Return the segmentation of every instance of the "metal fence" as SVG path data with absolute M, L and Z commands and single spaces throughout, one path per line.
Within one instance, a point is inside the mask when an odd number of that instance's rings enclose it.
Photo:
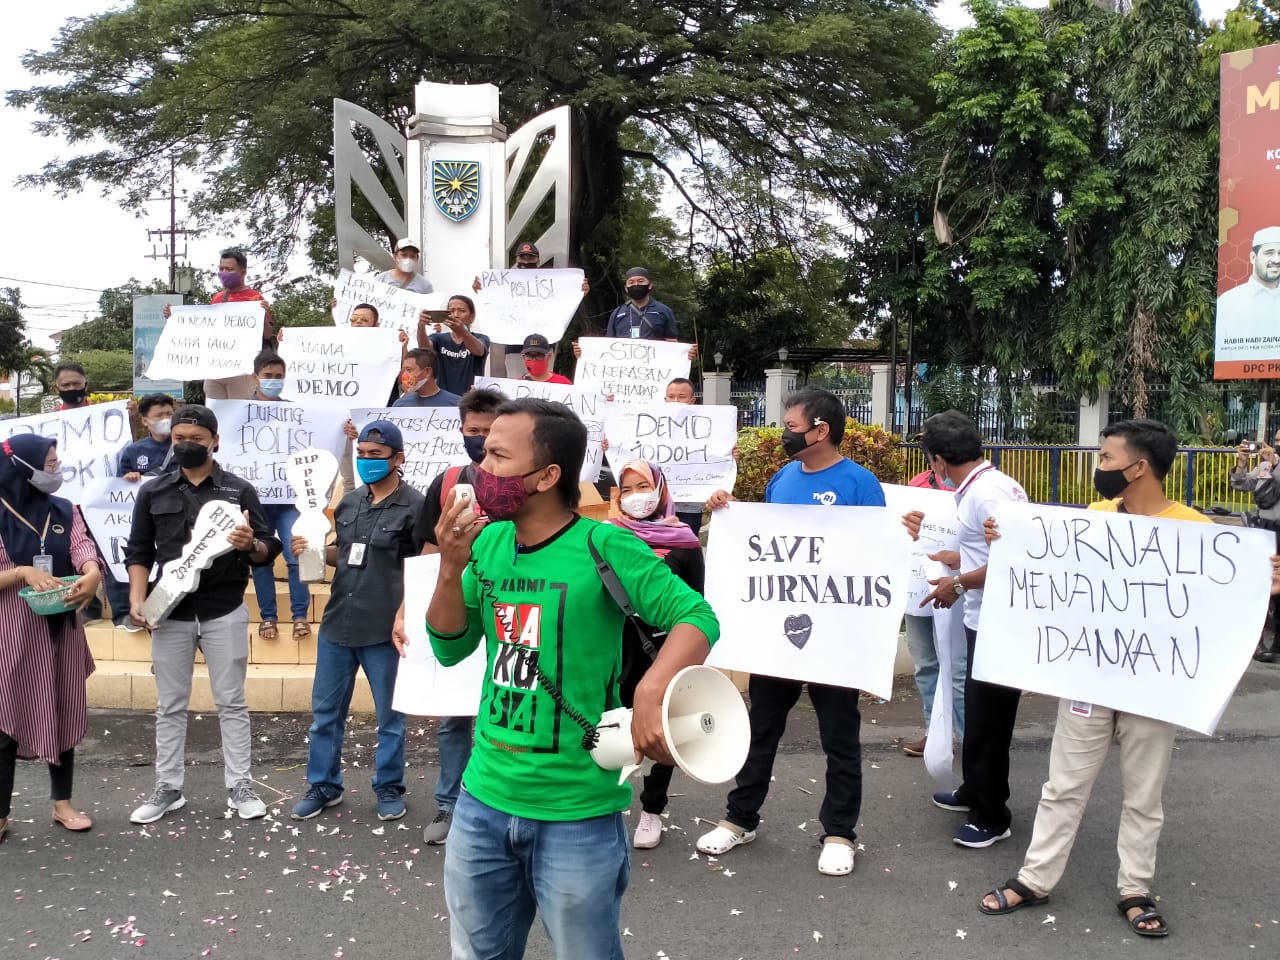
M 1098 447 L 1014 445 L 984 445 L 984 456 L 998 468 L 1018 481 L 1033 502 L 1083 506 L 1099 499 L 1092 483 Z M 1165 492 L 1170 499 L 1200 509 L 1221 505 L 1235 511 L 1253 510 L 1252 493 L 1232 490 L 1228 477 L 1236 462 L 1236 450 L 1217 448 L 1185 448 L 1180 451 L 1166 479 Z M 927 468 L 919 444 L 904 444 L 902 448 L 906 461 L 906 480 Z

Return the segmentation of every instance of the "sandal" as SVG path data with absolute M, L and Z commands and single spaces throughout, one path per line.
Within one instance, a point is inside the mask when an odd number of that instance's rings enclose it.
M 1029 906 L 1036 906 L 1046 903 L 1049 899 L 1049 895 L 1038 895 L 1015 877 L 1008 880 L 1004 884 L 985 895 L 978 905 L 980 912 L 987 915 L 1004 915 Z M 1010 904 L 1005 893 L 1006 889 L 1020 896 L 1019 902 L 1015 904 Z M 998 905 L 995 909 L 987 906 L 984 901 L 987 897 L 994 897 Z
M 725 853 L 739 845 L 751 842 L 756 838 L 756 831 L 746 831 L 739 827 L 726 821 L 720 821 L 717 827 L 700 837 L 696 844 L 697 850 L 705 854 L 718 855 Z
M 311 636 L 311 629 L 308 621 L 302 620 L 295 620 L 293 623 L 293 631 L 292 635 L 294 640 L 300 640 L 305 639 Z
M 273 620 L 265 620 L 260 623 L 258 631 L 258 639 L 265 641 L 273 641 L 278 639 L 278 629 L 277 622 Z
M 1140 936 L 1149 937 L 1166 937 L 1169 933 L 1168 925 L 1149 896 L 1132 896 L 1122 899 L 1117 906 L 1119 913 L 1124 917 L 1134 933 Z M 1153 929 L 1144 929 L 1138 924 L 1155 922 L 1160 925 Z M 1134 908 L 1138 908 L 1143 911 L 1130 918 L 1127 911 Z

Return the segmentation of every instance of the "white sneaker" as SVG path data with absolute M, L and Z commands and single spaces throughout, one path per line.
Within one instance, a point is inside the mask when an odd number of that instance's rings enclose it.
M 696 844 L 697 849 L 704 854 L 719 855 L 727 852 L 737 846 L 751 842 L 756 838 L 756 831 L 745 831 L 727 821 L 721 821 L 717 827 L 700 837 Z
M 822 850 L 818 863 L 818 870 L 821 874 L 829 876 L 844 876 L 853 872 L 855 859 L 855 848 L 850 842 L 841 838 L 828 838 L 823 844 Z
M 661 816 L 642 810 L 633 838 L 633 847 L 637 849 L 650 849 L 655 848 L 661 843 L 663 830 Z
M 250 780 L 245 779 L 237 782 L 234 787 L 228 789 L 228 807 L 236 810 L 239 818 L 245 820 L 265 817 L 267 811 L 266 806 L 256 793 Z

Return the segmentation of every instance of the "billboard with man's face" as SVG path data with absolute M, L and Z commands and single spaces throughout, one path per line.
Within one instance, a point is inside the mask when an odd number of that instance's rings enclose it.
M 1215 331 L 1214 379 L 1256 379 L 1280 377 L 1280 135 L 1280 44 L 1223 55 L 1221 62 L 1221 125 L 1218 292 Z

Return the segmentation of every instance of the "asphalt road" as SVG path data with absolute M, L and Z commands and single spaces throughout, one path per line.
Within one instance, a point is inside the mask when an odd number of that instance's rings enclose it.
M 959 849 L 948 841 L 959 817 L 933 808 L 926 799 L 933 787 L 920 761 L 903 757 L 896 743 L 919 736 L 918 705 L 908 681 L 892 704 L 864 704 L 864 797 L 857 868 L 850 878 L 826 878 L 815 872 L 822 763 L 807 700 L 793 714 L 758 840 L 715 861 L 694 852 L 700 817 L 713 822 L 723 815 L 724 789 L 700 786 L 677 774 L 663 845 L 634 856 L 624 915 L 629 958 L 821 958 L 1035 958 L 1041 960 L 1158 955 L 1163 958 L 1280 957 L 1278 774 L 1280 770 L 1280 667 L 1253 665 L 1214 737 L 1182 736 L 1166 789 L 1166 819 L 1156 889 L 1173 932 L 1165 942 L 1133 937 L 1114 909 L 1119 782 L 1114 765 L 1099 780 L 1064 880 L 1047 905 L 999 918 L 982 917 L 974 906 L 983 892 L 1017 871 L 1048 760 L 1053 703 L 1027 697 L 1013 754 L 1014 838 L 982 852 Z M 311 822 L 293 823 L 287 813 L 303 782 L 307 717 L 254 715 L 255 769 L 272 814 L 262 822 L 226 818 L 215 717 L 192 717 L 186 808 L 145 829 L 129 825 L 128 812 L 152 787 L 150 716 L 100 711 L 79 754 L 76 800 L 97 822 L 93 832 L 73 837 L 48 821 L 47 776 L 37 764 L 20 764 L 11 835 L 0 847 L 0 956 L 31 958 L 234 958 L 283 960 L 448 958 L 448 927 L 441 883 L 443 849 L 422 846 L 420 830 L 433 814 L 434 740 L 431 722 L 410 723 L 408 817 L 399 823 L 378 823 L 367 784 L 375 736 L 366 717 L 349 732 L 346 802 Z M 536 931 L 527 956 L 550 958 L 547 941 Z

